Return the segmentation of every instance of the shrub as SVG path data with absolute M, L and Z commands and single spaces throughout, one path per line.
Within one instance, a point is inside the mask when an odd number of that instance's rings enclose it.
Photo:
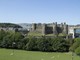
M 52 47 L 54 52 L 55 51 L 60 52 L 69 51 L 69 46 L 66 40 L 62 38 L 58 37 L 54 39 L 53 40 Z
M 33 37 L 25 36 L 25 37 L 19 32 L 13 32 L 9 31 L 7 32 L 2 30 L 1 32 L 0 30 L 0 47 L 7 48 L 21 49 L 29 50 L 30 52 L 30 50 L 33 51 L 48 51 L 48 52 L 52 51 L 61 52 L 65 52 L 69 50 L 69 44 L 66 39 L 65 39 L 61 37 L 53 37 L 55 38 L 43 36 L 41 37 L 42 36 L 39 37 L 35 36 L 37 37 Z M 15 42 L 15 47 L 13 43 L 13 42 Z
M 76 54 L 79 55 L 80 55 L 80 45 L 75 51 Z
M 70 47 L 70 51 L 75 51 L 77 47 L 78 48 L 80 45 L 80 39 L 79 41 L 80 38 L 76 38 L 74 41 L 73 45 Z
M 34 50 L 32 51 L 36 50 L 37 50 L 37 49 L 36 45 L 37 47 L 36 42 L 37 39 L 33 37 L 29 37 L 29 41 L 26 45 L 26 50 L 29 50 L 31 51 Z
M 52 50 L 51 39 L 49 38 L 41 37 L 43 38 L 39 38 L 37 41 L 37 46 L 38 50 L 43 51 L 51 51 Z

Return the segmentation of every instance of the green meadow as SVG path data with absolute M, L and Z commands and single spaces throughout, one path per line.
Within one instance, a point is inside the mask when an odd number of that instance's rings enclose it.
M 71 52 L 67 53 L 63 53 L 53 52 L 42 52 L 30 51 L 18 50 L 14 50 L 14 52 L 13 54 L 13 49 L 0 49 L 0 60 L 72 60 L 72 53 Z M 80 60 L 80 56 L 78 56 L 74 55 L 73 58 L 73 60 Z

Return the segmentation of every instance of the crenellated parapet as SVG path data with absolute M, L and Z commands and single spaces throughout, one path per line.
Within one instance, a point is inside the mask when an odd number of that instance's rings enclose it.
M 38 24 L 34 23 L 32 25 L 32 31 L 35 32 L 41 33 L 42 35 L 51 34 L 58 35 L 59 33 L 68 34 L 68 25 L 65 23 L 57 24 L 57 22 L 52 23 L 47 24 L 43 23 L 45 24 L 37 23 Z

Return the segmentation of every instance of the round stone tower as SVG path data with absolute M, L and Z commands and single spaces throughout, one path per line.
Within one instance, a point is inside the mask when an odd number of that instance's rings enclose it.
M 63 32 L 64 34 L 68 34 L 68 26 L 65 22 L 63 26 Z
M 56 22 L 54 23 L 53 24 L 53 34 L 57 34 L 57 22 Z
M 46 24 L 42 24 L 42 35 L 45 35 L 46 33 L 45 28 L 46 30 Z
M 35 31 L 36 29 L 36 23 L 33 23 L 32 26 L 32 31 Z

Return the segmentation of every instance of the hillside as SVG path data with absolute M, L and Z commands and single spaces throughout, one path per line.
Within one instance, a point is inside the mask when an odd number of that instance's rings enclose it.
M 10 23 L 0 23 L 0 27 L 10 27 L 19 28 L 23 28 L 21 26 L 16 24 Z

